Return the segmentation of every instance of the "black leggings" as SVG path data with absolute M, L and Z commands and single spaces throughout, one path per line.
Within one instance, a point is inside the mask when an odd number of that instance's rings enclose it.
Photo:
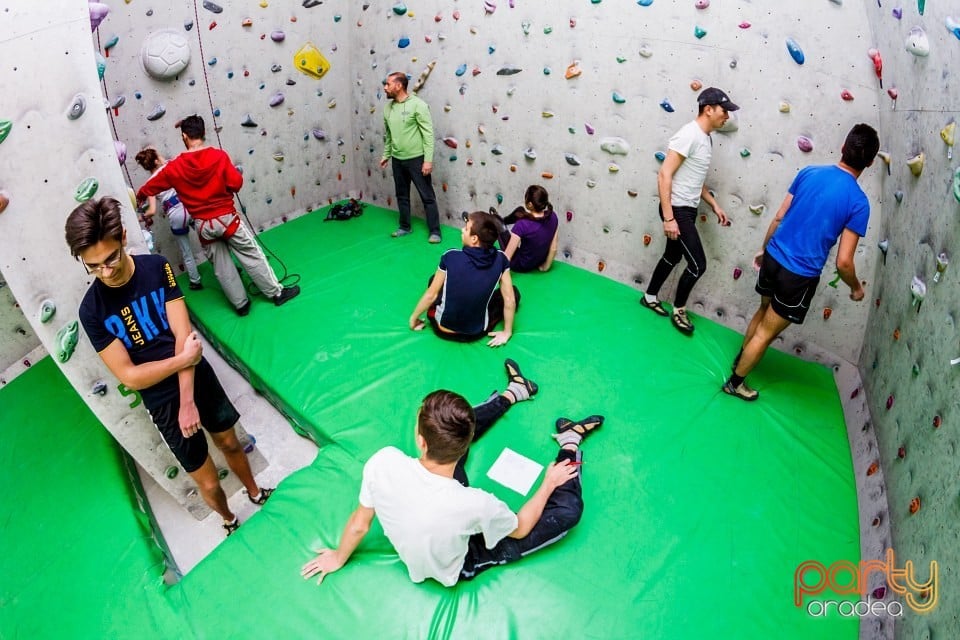
M 674 207 L 673 212 L 680 234 L 677 240 L 667 239 L 665 250 L 656 267 L 646 290 L 647 294 L 656 296 L 672 270 L 679 262 L 681 257 L 685 258 L 687 266 L 680 278 L 677 288 L 674 307 L 685 307 L 690 293 L 698 280 L 706 270 L 706 258 L 699 234 L 696 228 L 697 210 L 692 207 Z M 662 207 L 659 215 L 663 219 Z

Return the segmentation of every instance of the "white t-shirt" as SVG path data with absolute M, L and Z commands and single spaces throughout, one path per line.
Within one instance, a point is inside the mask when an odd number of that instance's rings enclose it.
M 703 131 L 695 120 L 689 123 L 676 132 L 669 142 L 668 149 L 678 153 L 685 158 L 673 177 L 671 197 L 671 206 L 684 206 L 695 207 L 699 206 L 702 190 L 712 155 L 712 138 Z
M 449 587 L 457 583 L 468 548 L 468 541 L 472 534 L 482 533 L 487 548 L 492 548 L 519 525 L 517 517 L 507 505 L 488 492 L 462 486 L 458 481 L 429 472 L 417 459 L 406 455 L 394 447 L 385 447 L 373 455 L 364 466 L 359 502 L 365 507 L 374 509 L 386 535 L 407 567 L 411 580 L 418 583 L 430 577 Z

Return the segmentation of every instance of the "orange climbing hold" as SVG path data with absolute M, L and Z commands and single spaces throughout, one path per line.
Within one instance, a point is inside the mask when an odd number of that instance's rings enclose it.
M 897 342 L 900 338 L 900 329 L 896 328 L 893 333 L 893 339 Z
M 832 313 L 832 309 L 829 307 L 825 307 L 823 311 L 823 320 L 827 320 L 831 317 Z
M 442 182 L 442 190 L 443 192 L 447 192 L 448 190 L 448 185 L 445 181 L 443 184 Z
M 581 68 L 579 66 L 579 61 L 575 61 L 568 66 L 565 73 L 565 79 L 571 79 L 580 76 L 582 72 Z
M 867 476 L 871 476 L 875 474 L 879 471 L 879 463 L 874 460 L 868 468 L 866 474 Z
M 251 27 L 253 23 L 252 19 L 248 18 L 244 18 L 241 23 L 242 27 Z
M 513 164 L 512 163 L 509 167 L 509 170 L 512 172 L 516 172 L 517 170 L 517 165 Z
M 290 188 L 290 193 L 292 197 L 295 197 L 296 195 L 296 188 L 295 186 Z
M 605 262 L 601 260 L 602 261 L 599 261 L 597 266 L 598 270 L 598 272 L 603 272 L 605 268 Z
M 914 497 L 911 501 L 909 506 L 909 510 L 911 515 L 916 514 L 920 510 L 921 506 L 921 501 L 919 497 Z
M 545 179 L 552 179 L 554 176 L 554 174 L 549 172 L 543 172 L 542 174 L 541 172 L 541 177 Z
M 644 246 L 649 246 L 652 241 L 652 236 L 648 234 L 644 234 L 643 237 L 643 242 Z

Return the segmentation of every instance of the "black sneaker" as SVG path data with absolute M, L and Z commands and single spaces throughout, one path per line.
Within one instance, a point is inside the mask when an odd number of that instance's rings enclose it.
M 300 294 L 300 287 L 296 285 L 289 287 L 284 287 L 279 294 L 276 295 L 273 299 L 276 306 L 282 305 Z
M 256 505 L 261 505 L 265 504 L 275 490 L 274 488 L 265 488 L 261 487 L 259 497 L 254 498 L 247 493 L 248 500 L 252 503 Z
M 759 392 L 747 386 L 745 382 L 742 383 L 736 387 L 733 386 L 729 380 L 722 387 L 723 392 L 749 402 L 757 400 L 759 396 Z
M 640 301 L 640 305 L 651 310 L 658 315 L 666 317 L 665 316 L 669 315 L 666 309 L 662 305 L 659 300 L 651 303 L 647 300 L 645 296 L 641 296 Z
M 233 521 L 229 523 L 223 522 L 222 527 L 226 532 L 226 537 L 228 537 L 238 529 L 240 525 L 239 519 L 236 516 Z
M 196 282 L 192 282 L 192 280 L 189 284 L 189 289 L 192 290 L 201 290 L 204 288 L 202 282 L 198 281 Z
M 251 307 L 251 301 L 248 299 L 242 306 L 236 309 L 237 315 L 243 317 L 248 315 L 250 311 Z
M 671 316 L 672 323 L 678 330 L 687 335 L 692 335 L 694 331 L 694 326 L 690 321 L 684 309 L 680 309 L 678 310 L 674 310 Z

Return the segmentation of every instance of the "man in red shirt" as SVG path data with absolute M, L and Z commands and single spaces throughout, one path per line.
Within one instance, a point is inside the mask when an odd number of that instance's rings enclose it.
M 251 303 L 231 257 L 231 251 L 262 293 L 279 306 L 301 293 L 299 286 L 282 287 L 252 233 L 241 220 L 234 205 L 234 195 L 242 187 L 243 177 L 223 150 L 206 146 L 204 121 L 200 116 L 192 115 L 183 119 L 179 125 L 186 151 L 170 161 L 141 187 L 137 195 L 139 199 L 157 195 L 170 188 L 175 189 L 184 205 L 196 222 L 198 235 L 206 256 L 213 265 L 216 276 L 225 294 L 241 317 L 249 313 Z

